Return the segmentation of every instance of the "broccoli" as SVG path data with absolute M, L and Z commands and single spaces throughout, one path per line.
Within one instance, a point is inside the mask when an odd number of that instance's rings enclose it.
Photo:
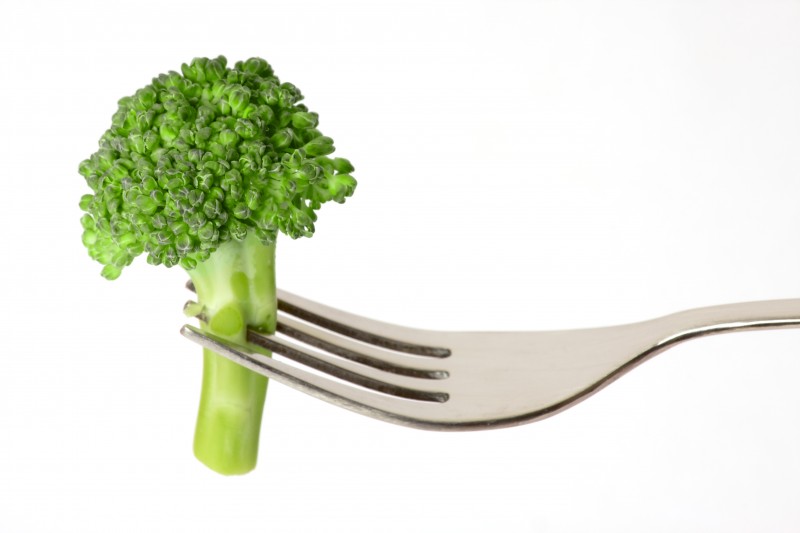
M 120 100 L 110 128 L 101 136 L 98 150 L 78 166 L 92 192 L 81 197 L 83 242 L 91 258 L 103 264 L 101 275 L 115 280 L 134 258 L 145 253 L 149 264 L 184 267 L 193 282 L 205 320 L 203 328 L 217 336 L 244 344 L 248 327 L 269 333 L 275 331 L 277 310 L 274 259 L 277 234 L 281 232 L 294 239 L 313 235 L 317 209 L 328 200 L 343 203 L 354 191 L 353 166 L 346 159 L 328 157 L 334 150 L 333 140 L 318 131 L 318 115 L 299 102 L 304 97 L 294 85 L 280 82 L 267 62 L 255 57 L 228 67 L 226 57 L 197 58 L 181 67 L 182 74 L 172 71 L 154 78 L 151 84 Z M 204 464 L 221 474 L 243 474 L 255 468 L 261 421 L 268 380 L 205 349 L 201 397 L 194 442 L 194 454 Z

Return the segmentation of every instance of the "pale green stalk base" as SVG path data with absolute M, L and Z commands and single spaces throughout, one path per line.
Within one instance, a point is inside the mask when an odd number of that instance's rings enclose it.
M 208 259 L 189 272 L 207 320 L 202 328 L 217 336 L 241 344 L 246 344 L 246 330 L 249 326 L 265 332 L 274 332 L 277 312 L 274 259 L 275 246 L 264 246 L 251 234 L 243 241 L 229 241 L 222 245 Z M 201 396 L 194 442 L 194 452 L 197 458 L 211 469 L 225 475 L 244 474 L 256 467 L 261 421 L 267 386 L 267 379 L 208 350 L 204 350 L 204 367 Z

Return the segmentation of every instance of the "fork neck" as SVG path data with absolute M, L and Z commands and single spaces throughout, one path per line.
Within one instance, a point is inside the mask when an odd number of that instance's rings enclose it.
M 666 347 L 685 340 L 702 336 L 731 332 L 760 329 L 800 328 L 800 299 L 781 300 L 759 301 L 729 304 L 693 309 L 673 314 L 654 320 L 668 332 L 658 344 Z

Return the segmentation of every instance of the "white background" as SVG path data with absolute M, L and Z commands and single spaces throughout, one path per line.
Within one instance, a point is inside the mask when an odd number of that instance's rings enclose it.
M 81 245 L 78 200 L 88 189 L 76 170 L 109 124 L 118 99 L 195 56 L 265 57 L 283 80 L 298 85 L 342 155 L 355 163 L 359 188 L 348 204 L 323 207 L 314 239 L 279 242 L 279 286 L 347 310 L 406 325 L 438 329 L 548 329 L 606 325 L 643 319 L 699 305 L 798 296 L 800 206 L 800 1 L 478 1 L 132 2 L 28 1 L 0 7 L 0 232 L 2 236 L 0 399 L 0 532 L 32 531 L 529 532 L 795 532 L 800 530 L 800 331 L 744 333 L 694 341 L 660 356 L 577 407 L 539 423 L 494 432 L 442 434 L 402 428 L 359 417 L 273 383 L 268 394 L 259 468 L 245 477 L 223 478 L 196 462 L 190 449 L 202 367 L 199 350 L 181 337 L 184 273 L 137 262 L 113 283 L 103 279 Z

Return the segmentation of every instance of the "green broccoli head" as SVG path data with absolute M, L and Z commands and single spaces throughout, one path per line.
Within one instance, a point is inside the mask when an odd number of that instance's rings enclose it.
M 81 198 L 83 241 L 91 257 L 104 265 L 102 276 L 113 280 L 140 254 L 146 253 L 148 263 L 192 269 L 228 240 L 243 240 L 251 231 L 265 245 L 273 244 L 279 231 L 293 238 L 313 235 L 317 209 L 326 201 L 342 202 L 354 192 L 353 166 L 345 159 L 328 157 L 334 150 L 333 141 L 317 130 L 318 116 L 299 103 L 304 97 L 294 85 L 280 82 L 267 62 L 256 57 L 227 68 L 227 59 L 221 56 L 215 59 L 198 58 L 182 66 L 182 75 L 172 71 L 161 75 L 129 97 L 122 98 L 109 130 L 100 138 L 98 151 L 80 164 L 79 170 L 93 192 Z

